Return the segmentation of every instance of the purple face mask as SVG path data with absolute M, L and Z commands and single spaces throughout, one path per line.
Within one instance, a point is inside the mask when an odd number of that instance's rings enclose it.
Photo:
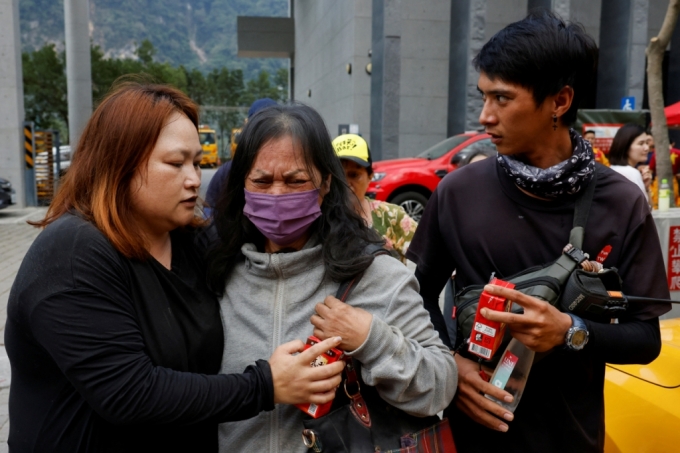
M 278 245 L 288 245 L 303 236 L 310 226 L 321 214 L 319 203 L 319 189 L 314 190 L 277 195 L 250 192 L 244 189 L 245 193 L 245 199 L 244 214 L 258 229 L 263 235 Z

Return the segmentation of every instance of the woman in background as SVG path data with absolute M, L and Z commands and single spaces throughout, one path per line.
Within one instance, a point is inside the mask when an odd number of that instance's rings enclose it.
M 644 127 L 629 122 L 618 130 L 613 140 L 609 153 L 610 168 L 621 174 L 637 185 L 645 195 L 649 202 L 649 188 L 652 181 L 652 174 L 648 165 L 642 165 L 647 163 L 649 147 L 648 141 L 649 137 Z
M 401 206 L 368 198 L 366 192 L 373 174 L 372 163 L 369 147 L 363 138 L 354 134 L 345 134 L 335 138 L 332 143 L 336 153 L 341 161 L 347 182 L 355 196 L 353 200 L 356 212 L 363 218 L 367 225 L 375 230 L 385 241 L 385 248 L 394 251 L 402 262 L 406 263 L 405 255 L 417 227 L 417 222 L 412 219 Z

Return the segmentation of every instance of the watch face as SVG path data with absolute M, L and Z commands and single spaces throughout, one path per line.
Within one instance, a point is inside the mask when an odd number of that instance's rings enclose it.
M 583 346 L 584 345 L 587 338 L 587 334 L 586 331 L 582 330 L 576 330 L 572 335 L 570 341 L 573 346 L 578 348 Z

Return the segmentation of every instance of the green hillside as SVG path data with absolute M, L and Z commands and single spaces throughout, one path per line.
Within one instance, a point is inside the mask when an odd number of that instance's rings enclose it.
M 254 78 L 262 68 L 273 74 L 287 63 L 282 59 L 256 59 L 236 57 L 237 49 L 236 22 L 239 15 L 258 16 L 286 16 L 288 12 L 288 0 L 90 0 L 91 34 L 92 41 L 102 49 L 107 57 L 133 57 L 138 43 L 147 38 L 157 50 L 155 60 L 198 69 L 204 72 L 217 68 L 242 69 L 246 79 Z M 63 0 L 19 0 L 23 51 L 37 50 L 47 43 L 55 43 L 58 48 L 63 48 L 64 37 Z

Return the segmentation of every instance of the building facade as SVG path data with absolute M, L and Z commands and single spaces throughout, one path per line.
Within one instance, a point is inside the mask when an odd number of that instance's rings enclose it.
M 482 104 L 476 86 L 478 76 L 471 61 L 484 43 L 505 26 L 522 18 L 534 8 L 548 8 L 568 20 L 580 23 L 600 47 L 600 57 L 597 84 L 586 104 L 590 108 L 620 108 L 622 97 L 635 96 L 637 109 L 645 106 L 646 45 L 660 30 L 668 4 L 666 0 L 417 0 L 291 0 L 290 16 L 294 24 L 294 45 L 291 49 L 291 92 L 294 99 L 314 107 L 323 115 L 332 136 L 339 134 L 342 125 L 354 125 L 370 144 L 375 160 L 413 156 L 451 135 L 480 128 L 478 118 Z M 680 27 L 677 27 L 666 59 L 665 80 L 667 104 L 680 101 Z

